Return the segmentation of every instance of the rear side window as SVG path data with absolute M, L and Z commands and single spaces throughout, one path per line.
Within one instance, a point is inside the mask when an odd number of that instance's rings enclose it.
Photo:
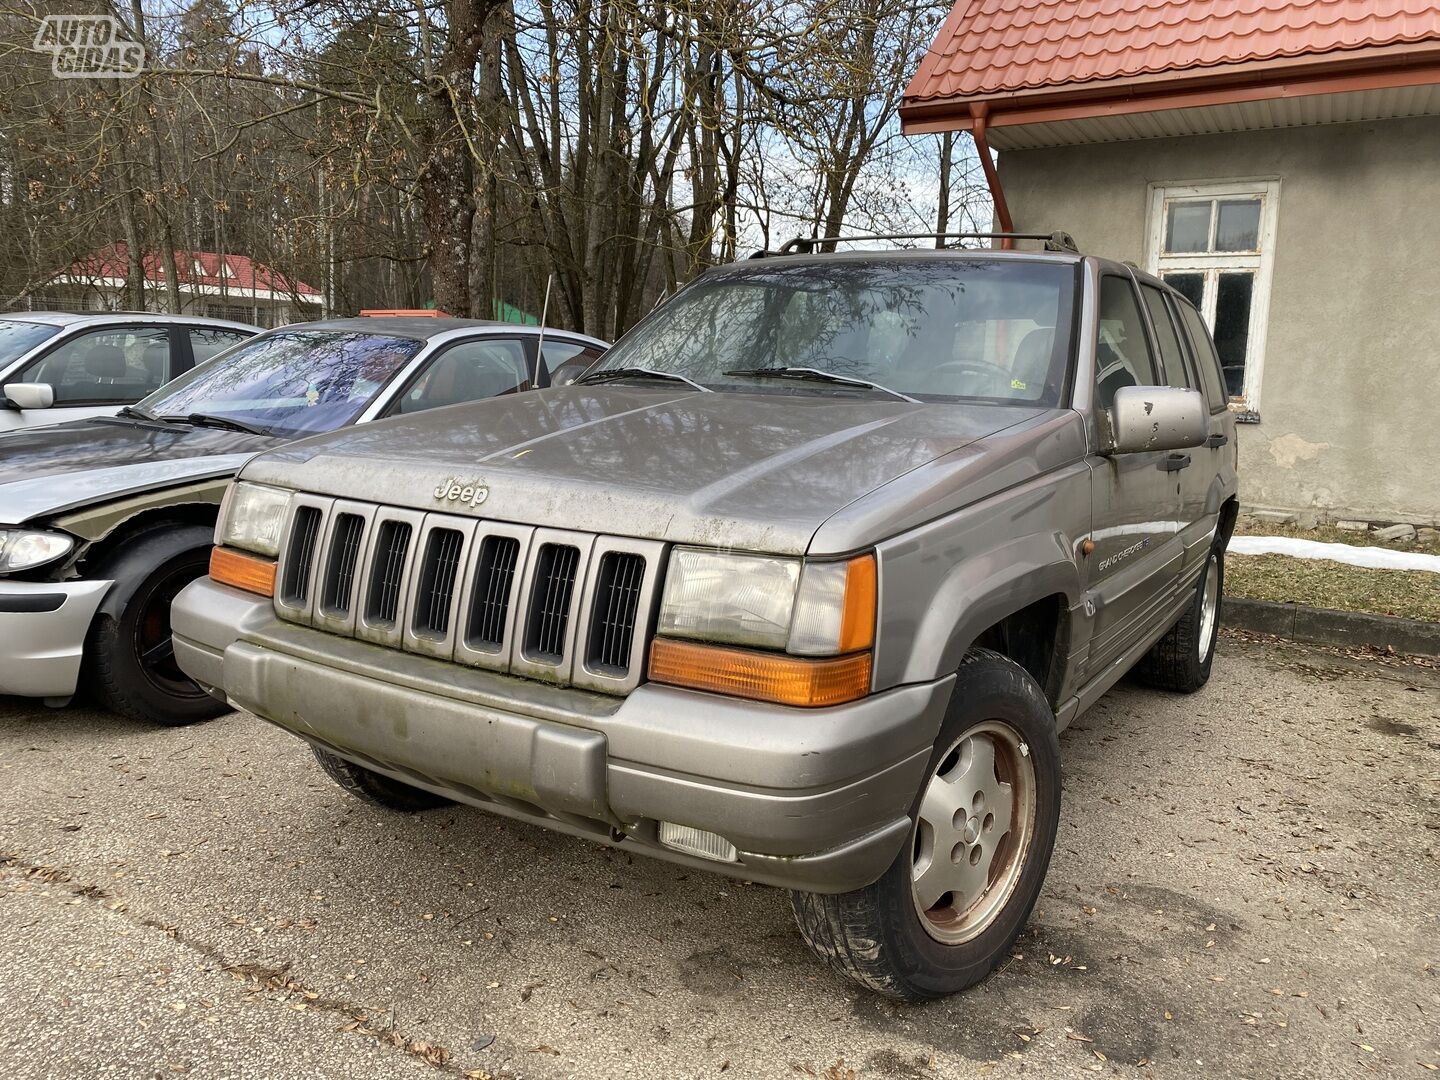
M 1141 284 L 1140 290 L 1151 319 L 1166 382 L 1172 386 L 1197 389 L 1185 363 L 1184 351 L 1178 331 L 1174 323 L 1164 296 L 1159 289 Z
M 252 335 L 233 330 L 205 328 L 188 328 L 187 332 L 189 336 L 194 364 L 202 363 L 225 349 L 248 339 Z
M 1145 333 L 1144 323 L 1131 281 L 1117 276 L 1105 275 L 1101 282 L 1097 353 L 1097 405 L 1108 410 L 1112 405 L 1116 391 L 1124 386 L 1155 385 L 1159 382 Z
M 1218 355 L 1210 335 L 1196 309 L 1188 303 L 1177 303 L 1177 307 L 1184 323 L 1192 346 L 1192 352 L 1204 386 L 1204 391 L 1212 413 L 1226 408 L 1227 401 L 1222 382 Z

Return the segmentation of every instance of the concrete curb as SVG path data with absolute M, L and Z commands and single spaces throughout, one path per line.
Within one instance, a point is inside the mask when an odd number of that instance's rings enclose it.
M 1391 647 L 1398 653 L 1440 657 L 1440 623 L 1348 611 L 1317 608 L 1300 605 L 1224 596 L 1221 617 L 1223 625 L 1258 633 L 1271 634 L 1299 641 L 1331 645 Z

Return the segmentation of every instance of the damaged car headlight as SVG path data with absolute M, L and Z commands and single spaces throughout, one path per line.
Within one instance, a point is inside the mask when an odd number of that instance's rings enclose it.
M 226 494 L 216 535 L 216 543 L 274 557 L 278 554 L 282 528 L 290 494 L 287 490 L 241 481 L 232 484 Z
M 61 533 L 13 528 L 0 528 L 0 573 L 5 573 L 32 569 L 60 559 L 69 554 L 75 548 L 75 538 Z

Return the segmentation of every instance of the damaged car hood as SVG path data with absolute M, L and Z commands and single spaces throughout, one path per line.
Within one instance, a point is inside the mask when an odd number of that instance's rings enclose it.
M 20 524 L 130 495 L 234 474 L 252 454 L 277 444 L 278 439 L 213 428 L 98 418 L 0 436 L 0 524 Z
M 574 386 L 445 408 L 289 444 L 252 461 L 242 473 L 246 480 L 372 502 L 542 526 L 703 545 L 722 545 L 780 553 L 803 553 L 819 525 L 848 504 L 919 466 L 1042 413 L 1042 409 L 979 404 L 915 403 L 849 395 L 709 393 L 643 388 Z

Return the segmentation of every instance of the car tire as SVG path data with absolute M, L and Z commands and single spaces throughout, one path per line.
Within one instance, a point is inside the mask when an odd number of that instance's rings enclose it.
M 343 789 L 353 797 L 379 807 L 409 813 L 417 812 L 449 804 L 453 801 L 431 792 L 401 782 L 363 767 L 312 745 L 312 751 L 323 770 Z
M 1053 849 L 1060 809 L 1061 775 L 1055 716 L 1038 683 L 1018 664 L 991 650 L 975 649 L 964 657 L 912 816 L 914 824 L 908 840 L 884 875 L 864 888 L 836 895 L 793 892 L 792 904 L 800 932 L 813 952 L 847 979 L 886 996 L 911 1001 L 935 999 L 959 992 L 983 980 L 1005 959 L 1039 897 Z M 921 911 L 937 888 L 983 880 L 973 901 L 957 890 L 941 892 L 935 904 Z M 997 815 L 1007 800 L 1010 830 L 999 832 Z M 1001 795 L 985 803 L 970 794 L 970 786 Z M 966 815 L 964 826 L 954 826 L 963 805 Z M 983 743 L 989 745 L 989 770 Z
M 1223 550 L 1217 546 L 1210 553 L 1190 606 L 1170 630 L 1146 654 L 1136 666 L 1135 674 L 1144 683 L 1154 688 L 1183 693 L 1193 693 L 1202 688 L 1209 680 L 1218 641 L 1220 607 L 1223 594 L 1224 565 Z
M 210 719 L 229 711 L 228 707 L 205 692 L 179 669 L 175 662 L 170 625 L 170 603 L 185 585 L 206 573 L 214 531 L 209 527 L 160 522 L 138 532 L 87 573 L 93 578 L 115 580 L 91 626 L 84 653 L 89 682 L 103 707 L 132 720 L 178 727 Z

